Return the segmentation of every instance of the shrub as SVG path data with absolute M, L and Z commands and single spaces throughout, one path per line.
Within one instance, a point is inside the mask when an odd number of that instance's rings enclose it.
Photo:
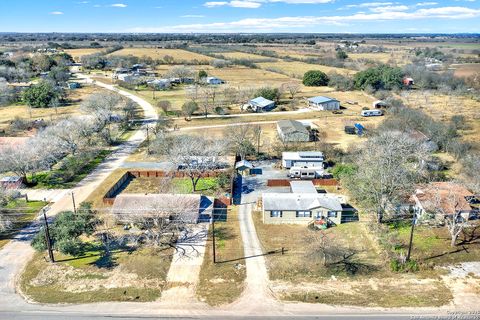
M 305 73 L 302 81 L 305 86 L 327 86 L 329 82 L 329 78 L 328 77 L 324 72 L 317 70 L 310 70 Z
M 390 262 L 390 267 L 391 271 L 396 272 L 415 272 L 419 271 L 419 267 L 417 262 L 414 260 L 410 260 L 403 263 L 400 260 L 396 259 L 392 259 Z
M 281 93 L 279 89 L 277 88 L 267 87 L 263 87 L 256 91 L 255 94 L 256 97 L 260 96 L 273 101 L 278 101 L 280 98 Z
M 59 99 L 60 95 L 58 89 L 53 86 L 50 82 L 45 81 L 41 81 L 41 82 L 26 89 L 23 94 L 23 99 L 25 103 L 32 107 L 37 108 L 45 108 L 50 107 L 52 102 Z

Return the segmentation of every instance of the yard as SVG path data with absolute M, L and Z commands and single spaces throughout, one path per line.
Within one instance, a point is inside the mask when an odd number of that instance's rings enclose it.
M 197 295 L 201 301 L 204 301 L 210 305 L 220 305 L 233 302 L 240 296 L 244 288 L 244 282 L 246 275 L 245 263 L 243 259 L 244 253 L 238 218 L 238 207 L 231 207 L 228 212 L 224 221 L 221 219 L 215 223 L 216 247 L 216 255 L 217 263 L 213 263 L 212 234 L 211 226 L 203 263 L 200 274 L 200 280 L 196 289 Z
M 267 255 L 267 266 L 271 283 L 270 287 L 278 298 L 289 301 L 375 307 L 416 307 L 441 306 L 449 303 L 452 299 L 452 293 L 437 274 L 431 270 L 427 273 L 414 274 L 394 273 L 389 270 L 386 253 L 377 243 L 362 221 L 342 224 L 327 230 L 325 234 L 334 258 L 325 266 L 321 258 L 308 249 L 313 238 L 307 237 L 319 232 L 310 231 L 306 226 L 294 225 L 269 225 L 261 223 L 261 213 L 257 212 L 253 216 L 258 236 L 265 252 L 285 248 L 285 255 L 275 254 Z
M 7 217 L 9 214 L 13 215 L 13 219 L 14 223 L 9 229 L 3 232 L 0 232 L 0 249 L 4 246 L 16 235 L 18 231 L 25 227 L 30 223 L 35 220 L 40 211 L 48 203 L 41 201 L 31 201 L 27 202 L 22 199 L 17 199 L 9 202 L 6 206 L 0 207 L 0 211 L 4 211 Z
M 56 253 L 57 262 L 52 264 L 46 261 L 43 253 L 37 253 L 24 272 L 20 280 L 20 290 L 30 299 L 42 303 L 88 303 L 108 301 L 131 301 L 136 302 L 153 301 L 159 298 L 166 283 L 166 278 L 172 258 L 172 250 L 168 248 L 159 249 L 146 247 L 135 251 L 119 250 L 112 252 L 111 260 L 102 255 L 103 251 L 94 249 L 88 252 L 83 256 L 78 258 L 62 255 Z

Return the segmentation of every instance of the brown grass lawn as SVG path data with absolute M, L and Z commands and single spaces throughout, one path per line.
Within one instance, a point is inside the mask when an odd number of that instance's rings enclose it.
M 328 265 L 324 266 L 321 256 L 317 257 L 307 250 L 308 244 L 307 235 L 319 232 L 311 231 L 305 226 L 297 225 L 269 225 L 261 223 L 261 213 L 255 212 L 254 217 L 255 226 L 264 252 L 276 250 L 284 246 L 287 251 L 285 255 L 273 254 L 266 256 L 268 270 L 271 281 L 271 288 L 277 297 L 284 300 L 327 304 L 378 307 L 416 307 L 441 306 L 449 303 L 452 298 L 452 293 L 433 270 L 416 274 L 391 273 L 385 253 L 366 229 L 364 222 L 355 222 L 343 224 L 326 230 L 328 240 L 335 252 L 349 251 L 354 256 L 342 261 L 341 255 L 330 261 Z
M 5 129 L 9 125 L 11 121 L 17 117 L 27 120 L 32 119 L 32 120 L 39 119 L 52 120 L 81 114 L 79 107 L 82 100 L 91 94 L 98 92 L 104 92 L 104 91 L 94 86 L 83 86 L 82 88 L 74 90 L 67 90 L 68 95 L 67 98 L 69 102 L 66 106 L 61 106 L 56 109 L 54 108 L 30 108 L 25 105 L 13 105 L 2 107 L 0 107 L 0 129 Z
M 256 64 L 261 67 L 259 68 L 265 69 L 269 68 L 273 69 L 277 69 L 285 73 L 294 78 L 302 78 L 305 72 L 312 70 L 319 70 L 324 72 L 328 74 L 335 72 L 339 74 L 348 74 L 352 75 L 357 71 L 341 68 L 331 67 L 323 65 L 314 64 L 310 64 L 302 62 L 294 61 L 290 62 L 284 61 L 279 61 L 277 62 L 265 62 Z
M 233 52 L 224 52 L 218 53 L 223 56 L 227 59 L 238 59 L 257 60 L 262 60 L 269 59 L 271 58 L 260 55 L 250 53 L 235 51 L 231 51 Z
M 190 62 L 194 60 L 203 61 L 210 61 L 214 58 L 207 56 L 192 52 L 180 49 L 168 49 L 146 48 L 127 48 L 120 50 L 113 53 L 110 55 L 120 55 L 124 56 L 127 55 L 131 55 L 139 57 L 145 56 L 150 57 L 154 59 L 163 59 L 166 55 L 174 57 L 175 62 L 180 63 L 183 61 L 188 61 Z
M 80 61 L 81 57 L 87 55 L 96 54 L 94 53 L 99 53 L 106 50 L 105 48 L 81 48 L 79 49 L 66 49 L 65 52 L 71 55 L 76 62 Z
M 245 263 L 242 258 L 244 254 L 238 219 L 238 207 L 232 207 L 229 211 L 225 222 L 215 222 L 217 263 L 213 264 L 213 255 L 211 229 L 204 258 L 204 261 L 200 273 L 200 281 L 196 289 L 197 294 L 200 299 L 211 305 L 219 305 L 232 302 L 240 296 L 244 288 L 244 282 L 246 275 Z
M 93 207 L 97 209 L 98 208 L 104 208 L 105 206 L 102 199 L 106 193 L 129 169 L 117 169 L 110 174 L 86 199 L 85 202 L 88 202 L 92 203 Z
M 88 252 L 85 257 L 74 258 L 56 253 L 57 261 L 54 265 L 45 261 L 43 253 L 37 253 L 22 274 L 20 281 L 21 290 L 29 299 L 42 303 L 87 303 L 109 301 L 152 301 L 159 298 L 166 282 L 166 278 L 172 257 L 172 250 L 168 249 L 163 250 L 151 248 L 144 248 L 130 253 L 121 251 L 112 253 L 112 257 L 114 265 L 110 267 L 104 266 L 100 252 Z

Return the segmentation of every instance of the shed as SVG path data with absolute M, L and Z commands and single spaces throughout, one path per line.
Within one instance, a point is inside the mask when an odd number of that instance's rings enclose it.
M 340 108 L 340 102 L 336 99 L 328 97 L 322 96 L 315 96 L 317 97 L 307 98 L 309 106 L 310 107 L 320 110 L 339 110 Z
M 249 161 L 245 160 L 240 160 L 242 161 L 238 161 L 235 165 L 235 169 L 239 171 L 243 171 L 251 169 L 254 167 Z
M 17 189 L 21 187 L 23 182 L 23 181 L 22 177 L 16 176 L 7 176 L 0 179 L 0 186 L 6 189 Z
M 373 108 L 375 109 L 388 107 L 389 106 L 388 103 L 382 100 L 377 100 L 372 103 Z
M 268 111 L 273 109 L 275 106 L 275 102 L 271 100 L 267 99 L 263 97 L 259 97 L 249 100 L 248 104 L 251 109 L 256 112 Z
M 293 120 L 282 120 L 277 122 L 277 131 L 281 140 L 284 142 L 306 142 L 310 141 L 310 132 L 301 122 Z

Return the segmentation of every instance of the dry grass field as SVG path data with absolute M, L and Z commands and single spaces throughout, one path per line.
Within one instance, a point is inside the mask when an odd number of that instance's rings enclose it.
M 173 57 L 176 62 L 180 63 L 183 61 L 191 61 L 195 60 L 200 61 L 210 61 L 213 59 L 211 57 L 192 52 L 187 51 L 179 49 L 168 49 L 146 48 L 126 48 L 115 52 L 109 55 L 120 55 L 122 56 L 131 55 L 139 57 L 147 56 L 153 59 L 163 59 L 166 55 Z
M 19 118 L 27 120 L 33 120 L 37 119 L 52 120 L 72 116 L 80 114 L 79 105 L 84 98 L 95 92 L 101 92 L 103 91 L 93 86 L 84 86 L 78 89 L 68 91 L 68 100 L 71 102 L 67 105 L 56 108 L 31 108 L 25 105 L 13 105 L 2 107 L 0 107 L 0 129 L 4 129 L 8 126 L 10 122 L 16 118 Z
M 291 62 L 281 61 L 273 62 L 257 63 L 262 69 L 279 70 L 280 72 L 288 74 L 290 77 L 299 78 L 303 77 L 304 73 L 310 70 L 319 70 L 324 72 L 328 74 L 335 72 L 339 74 L 349 74 L 351 75 L 355 73 L 355 71 L 342 68 L 331 67 L 322 65 L 314 64 L 310 64 L 302 62 L 295 61 Z
M 226 58 L 229 59 L 238 59 L 257 60 L 261 60 L 270 59 L 270 58 L 260 55 L 249 53 L 234 51 L 235 52 L 230 52 L 218 53 L 220 54 Z
M 82 56 L 89 55 L 101 52 L 105 50 L 105 48 L 83 48 L 81 49 L 66 49 L 65 52 L 71 55 L 75 61 L 79 61 Z
M 480 63 L 471 63 L 469 64 L 455 64 L 451 65 L 451 68 L 454 68 L 454 75 L 458 77 L 468 77 L 479 74 L 480 72 Z

